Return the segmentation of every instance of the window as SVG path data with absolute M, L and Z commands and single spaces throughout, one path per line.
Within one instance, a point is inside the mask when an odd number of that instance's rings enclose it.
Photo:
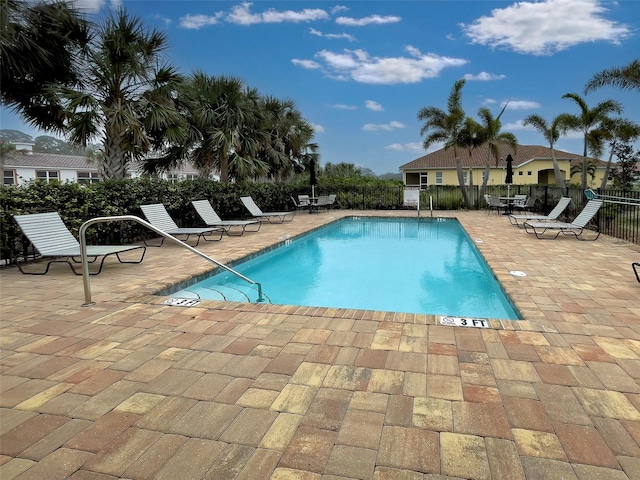
M 59 176 L 57 171 L 36 171 L 36 179 L 38 180 L 42 180 L 48 183 L 48 182 L 55 181 L 59 180 Z
M 169 182 L 173 183 L 177 183 L 179 180 L 179 175 L 177 174 L 168 174 L 167 179 Z
M 77 176 L 78 182 L 80 184 L 99 183 L 99 178 L 97 172 L 77 172 Z
M 529 176 L 533 175 L 532 174 L 532 171 L 528 171 L 527 174 Z
M 3 170 L 3 184 L 6 185 L 14 185 L 16 184 L 15 177 L 15 171 L 13 170 Z
M 435 181 L 436 185 L 442 185 L 443 183 L 443 172 L 436 172 L 436 179 Z
M 520 170 L 518 173 L 519 176 L 522 176 L 523 174 L 522 170 L 521 172 Z
M 185 180 L 197 180 L 199 178 L 198 175 L 199 174 L 185 174 L 184 177 Z
M 420 176 L 420 188 L 423 189 L 427 187 L 428 187 L 428 173 L 421 173 Z
M 468 181 L 468 173 L 467 171 L 463 171 L 462 174 L 463 180 L 463 184 L 466 185 L 467 185 Z

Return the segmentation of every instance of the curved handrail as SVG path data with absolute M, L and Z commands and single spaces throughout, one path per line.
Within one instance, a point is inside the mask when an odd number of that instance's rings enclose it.
M 91 293 L 86 243 L 86 231 L 89 226 L 98 223 L 109 223 L 115 221 L 122 221 L 127 220 L 134 221 L 152 230 L 162 236 L 186 248 L 197 255 L 205 259 L 226 270 L 252 285 L 256 285 L 258 290 L 258 297 L 257 302 L 263 302 L 264 298 L 261 284 L 252 280 L 229 267 L 204 254 L 196 249 L 140 218 L 132 215 L 120 215 L 122 216 L 102 217 L 97 217 L 84 222 L 79 229 L 79 238 L 85 301 L 82 306 L 88 306 L 96 304 L 91 300 Z

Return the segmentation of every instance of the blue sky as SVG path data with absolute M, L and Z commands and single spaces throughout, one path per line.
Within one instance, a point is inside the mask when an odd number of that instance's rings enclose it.
M 534 112 L 549 120 L 560 113 L 578 113 L 577 105 L 561 96 L 571 91 L 582 95 L 590 106 L 611 97 L 625 106 L 622 116 L 640 123 L 640 94 L 606 87 L 583 96 L 584 85 L 593 74 L 606 68 L 626 65 L 640 55 L 640 2 L 636 0 L 605 1 L 593 0 L 495 1 L 388 1 L 253 1 L 123 0 L 119 2 L 84 0 L 80 3 L 95 20 L 108 9 L 121 5 L 146 23 L 165 32 L 169 41 L 166 58 L 186 74 L 198 69 L 212 75 L 234 75 L 263 94 L 293 100 L 306 119 L 315 127 L 322 163 L 349 162 L 378 173 L 397 172 L 399 166 L 425 154 L 416 113 L 422 106 L 435 106 L 446 109 L 446 99 L 456 79 L 467 78 L 462 101 L 467 115 L 477 118 L 478 109 L 487 106 L 497 117 L 505 101 L 510 101 L 502 119 L 502 130 L 514 133 L 521 144 L 548 145 L 538 132 L 522 126 L 522 119 Z M 10 111 L 0 110 L 0 128 L 18 129 L 38 135 Z M 555 148 L 581 154 L 583 141 L 577 131 L 561 139 Z

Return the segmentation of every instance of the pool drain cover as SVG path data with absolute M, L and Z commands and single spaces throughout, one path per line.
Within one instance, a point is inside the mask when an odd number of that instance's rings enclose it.
M 164 305 L 177 306 L 190 307 L 195 306 L 201 303 L 199 300 L 180 298 L 169 298 L 163 302 Z
M 528 275 L 524 272 L 515 270 L 513 271 L 508 272 L 513 276 L 524 277 Z

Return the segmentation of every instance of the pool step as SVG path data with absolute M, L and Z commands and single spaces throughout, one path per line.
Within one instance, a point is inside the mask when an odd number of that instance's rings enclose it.
M 249 286 L 240 287 L 224 285 L 218 285 L 214 287 L 204 287 L 188 288 L 180 292 L 178 292 L 173 296 L 182 296 L 181 294 L 186 294 L 183 296 L 190 298 L 199 298 L 211 300 L 217 300 L 250 303 L 255 303 L 257 299 L 258 294 L 256 289 Z

